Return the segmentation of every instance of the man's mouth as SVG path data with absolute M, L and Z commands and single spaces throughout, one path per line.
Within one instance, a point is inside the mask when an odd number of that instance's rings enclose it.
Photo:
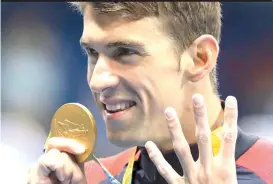
M 111 104 L 103 104 L 104 108 L 105 109 L 107 113 L 114 113 L 123 111 L 127 110 L 136 105 L 136 102 L 132 101 L 125 101 L 127 102 L 122 102 L 115 104 L 111 105 L 113 104 L 109 105 Z

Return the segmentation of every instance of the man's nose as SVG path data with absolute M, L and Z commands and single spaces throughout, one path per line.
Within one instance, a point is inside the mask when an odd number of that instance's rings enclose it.
M 96 65 L 94 69 L 94 71 L 89 84 L 92 91 L 96 93 L 100 93 L 104 90 L 108 88 L 115 88 L 118 86 L 119 82 L 119 78 L 118 76 L 114 74 L 113 69 L 109 64 L 110 63 L 104 60 L 99 60 Z

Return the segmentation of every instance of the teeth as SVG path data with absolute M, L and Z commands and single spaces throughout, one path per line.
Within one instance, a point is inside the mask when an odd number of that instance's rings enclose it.
M 120 109 L 120 106 L 122 105 L 118 104 L 116 105 L 116 109 Z
M 120 104 L 120 109 L 123 110 L 125 109 L 126 105 L 127 104 L 122 103 L 124 104 Z
M 106 109 L 109 111 L 118 111 L 127 109 L 127 108 L 131 107 L 132 103 L 128 102 L 126 103 L 122 103 L 114 105 L 106 105 Z

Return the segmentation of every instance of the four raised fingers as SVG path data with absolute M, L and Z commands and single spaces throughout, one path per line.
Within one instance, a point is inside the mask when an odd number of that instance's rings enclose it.
M 196 132 L 197 142 L 199 150 L 199 156 L 201 167 L 207 171 L 205 172 L 210 172 L 213 166 L 213 158 L 210 126 L 209 126 L 207 110 L 205 105 L 203 96 L 197 94 L 193 96 L 193 100 L 194 114 L 196 122 Z M 190 181 L 191 177 L 194 172 L 196 164 L 193 160 L 190 150 L 189 146 L 183 134 L 182 128 L 176 113 L 173 108 L 167 108 L 165 113 L 168 123 L 169 128 L 173 143 L 174 149 L 181 164 L 182 165 L 185 177 Z M 235 97 L 229 96 L 226 101 L 225 113 L 224 117 L 224 126 L 223 139 L 221 143 L 221 149 L 220 156 L 225 159 L 229 162 L 235 159 L 235 150 L 237 135 L 237 119 L 238 115 L 237 102 Z M 177 183 L 178 180 L 185 182 L 183 178 L 178 175 L 170 165 L 166 161 L 161 153 L 154 143 L 148 141 L 145 147 L 146 147 L 148 151 L 149 155 L 151 159 L 154 163 L 163 177 L 170 183 Z

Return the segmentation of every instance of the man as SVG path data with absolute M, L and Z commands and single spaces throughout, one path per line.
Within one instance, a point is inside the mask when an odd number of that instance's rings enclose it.
M 101 167 L 93 161 L 85 163 L 85 172 L 81 172 L 82 166 L 75 163 L 73 155 L 84 153 L 85 148 L 74 140 L 59 138 L 51 138 L 48 142 L 48 148 L 45 154 L 41 156 L 37 164 L 29 173 L 29 183 L 97 183 L 126 183 L 143 184 L 154 183 L 205 184 L 209 183 L 218 184 L 229 183 L 250 184 L 273 183 L 272 172 L 273 163 L 268 156 L 273 153 L 272 145 L 254 136 L 247 135 L 237 128 L 237 100 L 231 96 L 227 98 L 225 103 L 220 101 L 217 91 L 216 64 L 219 51 L 219 47 L 221 24 L 221 12 L 220 3 L 216 2 L 87 2 L 83 3 L 75 3 L 82 11 L 84 23 L 83 33 L 80 42 L 88 56 L 88 72 L 87 79 L 97 104 L 106 123 L 107 137 L 113 144 L 131 149 L 112 157 L 99 160 L 115 178 L 110 176 L 106 177 Z M 255 153 L 256 168 L 252 167 L 254 161 L 248 162 L 248 158 Z M 268 148 L 262 151 L 261 146 L 267 144 Z

